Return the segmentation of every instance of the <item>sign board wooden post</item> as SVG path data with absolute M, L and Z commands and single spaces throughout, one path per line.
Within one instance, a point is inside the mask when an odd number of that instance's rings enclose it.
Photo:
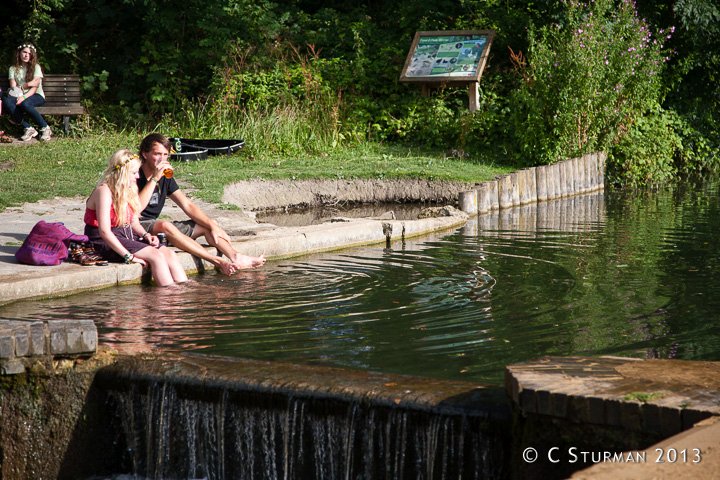
M 479 81 L 485 66 L 494 35 L 494 30 L 463 30 L 461 31 L 422 31 L 416 33 L 400 77 L 400 82 L 416 82 L 421 84 L 423 95 L 429 94 L 429 89 L 432 84 L 468 85 L 469 109 L 473 112 L 479 108 Z

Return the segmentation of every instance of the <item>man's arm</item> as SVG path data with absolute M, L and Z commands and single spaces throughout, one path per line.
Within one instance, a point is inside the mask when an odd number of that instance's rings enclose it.
M 138 195 L 140 203 L 140 213 L 146 208 L 152 196 L 152 194 L 157 184 L 157 180 L 152 176 L 151 176 L 142 189 L 138 191 Z
M 141 212 L 146 208 L 158 183 L 162 177 L 165 169 L 168 168 L 173 169 L 168 161 L 162 161 L 156 168 L 155 166 L 153 173 L 148 177 L 146 182 L 142 189 L 138 191 L 139 201 L 140 199 Z M 145 167 L 140 170 L 140 175 L 145 175 Z

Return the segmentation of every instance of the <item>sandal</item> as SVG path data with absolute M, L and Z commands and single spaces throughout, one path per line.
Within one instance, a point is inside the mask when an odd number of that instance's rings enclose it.
M 69 251 L 71 259 L 75 262 L 85 266 L 107 266 L 109 262 L 96 253 L 92 245 L 88 245 L 84 244 L 71 242 Z

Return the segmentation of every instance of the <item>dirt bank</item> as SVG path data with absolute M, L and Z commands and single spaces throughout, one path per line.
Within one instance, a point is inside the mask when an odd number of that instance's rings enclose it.
M 473 189 L 476 184 L 468 182 L 458 182 L 409 179 L 400 180 L 303 180 L 299 181 L 283 180 L 266 181 L 262 180 L 237 182 L 228 186 L 224 190 L 223 202 L 234 204 L 243 209 L 256 211 L 289 208 L 328 206 L 346 203 L 409 202 L 430 202 L 455 204 L 459 192 Z

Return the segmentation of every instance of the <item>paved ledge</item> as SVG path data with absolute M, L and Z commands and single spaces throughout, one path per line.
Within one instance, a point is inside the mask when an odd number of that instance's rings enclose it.
M 75 320 L 29 321 L 0 319 L 0 374 L 14 374 L 23 373 L 31 360 L 40 358 L 73 357 L 92 355 L 97 349 L 98 337 L 96 327 L 92 321 L 88 320 L 79 321 Z
M 253 255 L 265 254 L 269 259 L 278 259 L 368 244 L 402 241 L 408 238 L 459 227 L 467 221 L 467 215 L 455 210 L 456 215 L 414 220 L 352 219 L 337 218 L 327 223 L 302 227 L 270 227 L 257 224 L 255 230 L 251 230 L 241 237 L 233 237 L 235 247 L 242 253 Z M 128 283 L 140 283 L 143 273 L 142 268 L 138 265 L 111 264 L 107 266 L 82 266 L 69 262 L 54 267 L 21 265 L 15 261 L 14 254 L 17 247 L 0 252 L 0 305 L 23 299 L 64 295 Z M 183 252 L 179 252 L 182 264 L 189 273 L 200 272 L 213 266 Z
M 546 357 L 539 360 L 506 367 L 506 391 L 524 414 L 536 414 L 568 420 L 575 423 L 622 427 L 627 430 L 655 433 L 664 437 L 676 434 L 711 416 L 720 415 L 720 362 L 669 360 L 644 360 L 616 357 Z

